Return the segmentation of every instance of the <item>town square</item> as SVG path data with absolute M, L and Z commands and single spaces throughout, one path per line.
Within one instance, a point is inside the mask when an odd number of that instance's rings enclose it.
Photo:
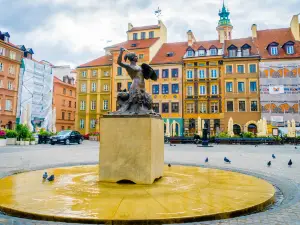
M 277 1 L 241 1 L 237 0 L 169 1 L 148 0 L 133 2 L 126 0 L 53 0 L 48 2 L 37 0 L 33 2 L 0 0 L 0 12 L 3 17 L 0 21 L 0 225 L 29 224 L 225 224 L 300 224 L 300 110 L 300 27 L 299 0 Z

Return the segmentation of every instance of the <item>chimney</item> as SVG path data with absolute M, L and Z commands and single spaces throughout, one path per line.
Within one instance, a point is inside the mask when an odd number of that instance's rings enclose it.
M 128 31 L 132 29 L 133 27 L 132 23 L 128 23 Z
M 196 40 L 191 30 L 190 29 L 187 33 L 188 39 L 188 46 L 192 46 L 193 44 L 194 42 L 195 44 Z
M 291 21 L 290 24 L 291 31 L 296 41 L 300 41 L 300 32 L 299 27 L 300 27 L 298 15 L 299 17 L 299 15 L 300 14 L 296 15 L 293 16 Z
M 251 27 L 252 34 L 252 38 L 257 38 L 257 25 L 255 24 L 254 23 Z

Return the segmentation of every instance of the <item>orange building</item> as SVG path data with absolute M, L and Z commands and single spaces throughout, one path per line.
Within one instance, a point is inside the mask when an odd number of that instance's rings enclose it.
M 13 129 L 16 120 L 17 102 L 18 90 L 19 82 L 19 76 L 21 60 L 23 52 L 16 46 L 9 42 L 10 37 L 9 33 L 5 32 L 4 33 L 0 31 L 0 127 L 4 128 Z
M 75 129 L 75 125 L 76 103 L 76 87 L 74 78 L 68 77 L 69 76 L 64 76 L 62 81 L 58 77 L 54 77 L 53 106 L 53 110 L 55 107 L 56 111 L 56 128 L 57 132 L 62 130 L 71 129 Z

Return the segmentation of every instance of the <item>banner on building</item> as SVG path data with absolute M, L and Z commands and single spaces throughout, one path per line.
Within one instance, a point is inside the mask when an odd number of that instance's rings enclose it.
M 271 116 L 271 121 L 274 122 L 283 122 L 284 120 L 283 121 L 283 116 Z
M 284 86 L 283 85 L 280 85 L 276 86 L 270 86 L 269 89 L 269 94 L 280 94 L 284 93 Z

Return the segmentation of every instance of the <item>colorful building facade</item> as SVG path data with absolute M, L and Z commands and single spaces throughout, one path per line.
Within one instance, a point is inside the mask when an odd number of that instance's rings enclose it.
M 76 86 L 74 78 L 72 78 L 66 75 L 67 76 L 62 77 L 62 80 L 55 76 L 54 77 L 53 100 L 53 113 L 56 113 L 55 119 L 56 117 L 55 125 L 57 133 L 58 132 L 64 130 L 74 130 L 75 128 L 76 103 Z
M 0 128 L 13 129 L 15 125 L 16 121 L 17 109 L 18 89 L 19 83 L 19 74 L 21 61 L 23 52 L 16 46 L 10 42 L 10 36 L 8 32 L 0 32 Z

